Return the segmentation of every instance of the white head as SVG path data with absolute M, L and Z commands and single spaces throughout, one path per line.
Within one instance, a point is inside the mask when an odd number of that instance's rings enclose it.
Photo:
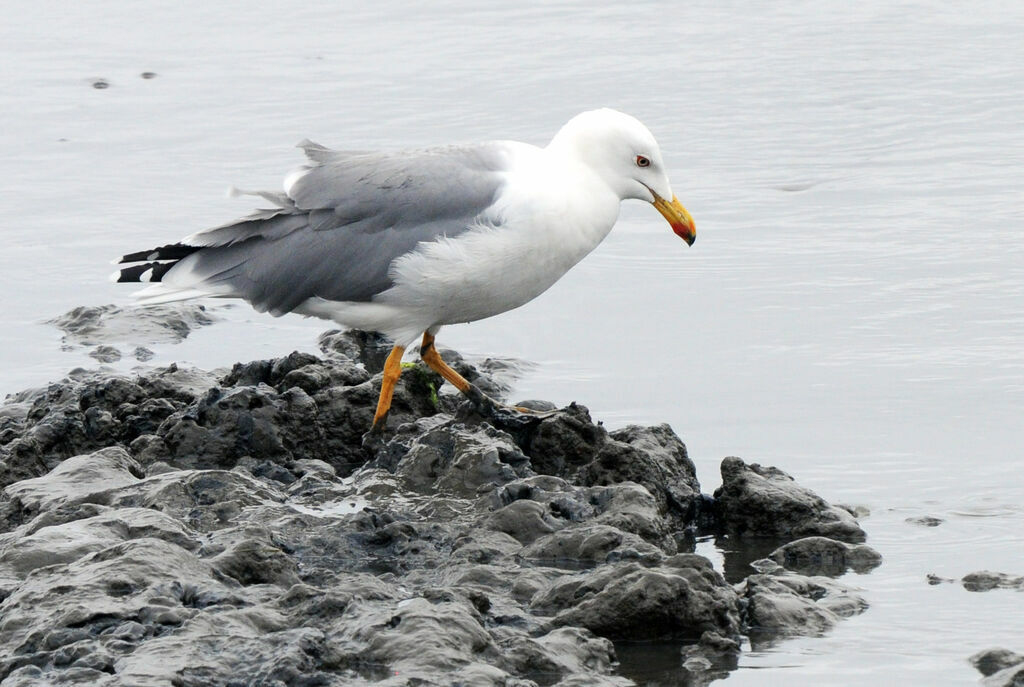
M 695 234 L 693 219 L 673 194 L 659 147 L 651 132 L 637 119 L 612 109 L 605 108 L 584 112 L 574 117 L 562 127 L 547 148 L 570 155 L 589 166 L 622 199 L 637 199 L 651 202 L 666 218 L 680 237 L 692 245 Z

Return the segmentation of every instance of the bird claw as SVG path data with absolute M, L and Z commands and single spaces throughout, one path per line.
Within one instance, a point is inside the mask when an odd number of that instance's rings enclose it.
M 529 425 L 558 413 L 557 409 L 547 410 L 537 410 L 522 406 L 507 405 L 492 399 L 475 386 L 471 385 L 469 390 L 465 394 L 476 412 L 481 416 L 500 426 L 508 427 Z
M 382 449 L 387 442 L 384 433 L 384 423 L 380 422 L 373 425 L 362 437 L 361 444 L 363 449 L 375 453 Z

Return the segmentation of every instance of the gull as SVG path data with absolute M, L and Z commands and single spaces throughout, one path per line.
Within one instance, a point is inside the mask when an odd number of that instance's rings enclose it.
M 279 316 L 290 312 L 332 320 L 342 326 L 380 332 L 395 344 L 385 363 L 382 385 L 370 433 L 383 431 L 404 352 L 419 339 L 421 360 L 475 402 L 484 395 L 442 360 L 434 344 L 441 326 L 481 320 L 516 308 L 539 296 L 602 242 L 616 222 L 622 200 L 637 199 L 651 203 L 681 239 L 692 245 L 696 236 L 693 218 L 673 193 L 658 144 L 646 126 L 627 114 L 606 108 L 584 112 L 568 120 L 545 147 L 505 140 L 386 152 L 333 150 L 307 140 L 298 144 L 309 160 L 285 178 L 282 192 L 255 192 L 272 206 L 226 224 L 194 233 L 178 242 L 126 255 L 119 262 L 128 265 L 111 276 L 117 282 L 153 282 L 136 294 L 142 303 L 159 303 L 201 297 L 240 298 L 259 311 Z

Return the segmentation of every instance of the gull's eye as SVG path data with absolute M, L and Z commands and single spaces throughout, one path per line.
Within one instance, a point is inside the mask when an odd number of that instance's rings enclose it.
M 644 168 L 649 167 L 651 163 L 650 159 L 645 156 L 641 155 L 636 155 L 635 162 L 638 167 Z

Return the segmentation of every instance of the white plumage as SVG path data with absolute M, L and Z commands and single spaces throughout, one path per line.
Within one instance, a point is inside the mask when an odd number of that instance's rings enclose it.
M 344 326 L 379 331 L 393 339 L 399 352 L 425 333 L 424 352 L 442 325 L 479 320 L 518 307 L 542 293 L 601 242 L 616 223 L 621 200 L 638 199 L 653 203 L 681 238 L 693 243 L 693 219 L 673 195 L 658 144 L 645 126 L 628 115 L 606 109 L 582 113 L 565 124 L 545 148 L 509 141 L 385 153 L 333 151 L 308 141 L 302 144 L 310 162 L 286 176 L 283 193 L 258 193 L 276 206 L 229 224 L 193 234 L 182 242 L 125 256 L 122 262 L 137 263 L 118 272 L 117 281 L 158 281 L 137 295 L 146 304 L 204 296 L 243 298 L 259 310 L 281 315 L 289 311 L 333 320 Z

